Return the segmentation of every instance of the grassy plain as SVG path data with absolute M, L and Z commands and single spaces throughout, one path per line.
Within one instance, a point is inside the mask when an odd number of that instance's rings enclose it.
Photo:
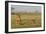
M 16 19 L 15 21 L 16 17 L 15 19 L 16 15 L 15 13 L 15 15 L 11 15 L 11 28 L 34 28 L 41 27 L 41 14 L 37 14 L 33 13 L 34 14 L 20 14 L 21 19 L 21 23 L 18 25 L 16 25 Z M 35 22 L 33 22 L 34 19 Z

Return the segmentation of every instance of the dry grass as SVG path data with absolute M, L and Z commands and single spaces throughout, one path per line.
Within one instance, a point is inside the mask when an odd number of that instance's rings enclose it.
M 41 15 L 39 14 L 23 14 L 25 15 L 21 14 L 20 17 L 21 17 L 21 21 L 20 24 L 16 25 L 16 15 L 12 15 L 11 18 L 11 28 L 30 28 L 41 27 Z

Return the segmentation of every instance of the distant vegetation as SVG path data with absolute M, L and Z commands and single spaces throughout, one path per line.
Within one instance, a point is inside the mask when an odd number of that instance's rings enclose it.
M 28 12 L 23 13 L 21 12 L 15 13 L 17 12 L 11 12 L 12 15 L 19 14 L 40 14 L 40 15 L 42 14 L 38 12 L 30 13 L 32 12 L 26 13 Z

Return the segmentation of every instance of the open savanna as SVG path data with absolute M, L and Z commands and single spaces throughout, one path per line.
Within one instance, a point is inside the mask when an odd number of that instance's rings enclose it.
M 34 28 L 41 27 L 41 14 L 37 13 L 36 15 L 36 13 L 28 14 L 24 13 L 26 14 L 17 14 L 20 15 L 21 21 L 19 25 L 16 25 L 16 17 L 15 19 L 16 15 L 16 14 L 13 15 L 12 13 L 11 17 L 11 28 L 14 28 L 12 29 L 17 28 Z

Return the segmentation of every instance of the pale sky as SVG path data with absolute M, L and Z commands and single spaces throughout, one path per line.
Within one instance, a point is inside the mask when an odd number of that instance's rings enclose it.
M 13 12 L 35 12 L 36 11 L 41 12 L 41 6 L 30 6 L 18 5 L 11 5 L 12 11 Z

